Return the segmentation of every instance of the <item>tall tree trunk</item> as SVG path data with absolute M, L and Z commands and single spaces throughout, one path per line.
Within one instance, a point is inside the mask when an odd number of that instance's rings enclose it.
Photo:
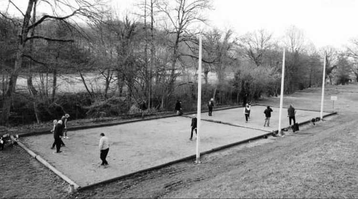
M 86 90 L 91 97 L 92 98 L 93 98 L 93 94 L 92 93 L 89 89 L 83 75 L 81 72 L 79 72 L 82 82 L 84 85 Z
M 28 77 L 27 81 L 27 85 L 29 92 L 32 97 L 33 103 L 33 108 L 37 124 L 38 123 L 40 123 L 39 113 L 40 115 L 40 113 L 38 109 L 38 102 L 37 104 L 38 98 L 38 92 L 34 86 L 33 84 L 32 69 L 31 71 L 33 63 L 34 62 L 30 61 L 29 66 Z M 34 4 L 33 11 L 32 24 L 34 24 L 36 20 L 36 1 Z M 32 54 L 33 50 L 33 45 L 34 40 L 30 40 L 30 51 Z M 35 28 L 33 28 L 31 32 L 31 37 L 33 37 L 35 33 Z
M 56 91 L 57 87 L 57 71 L 56 67 L 53 71 L 53 77 L 52 92 L 52 102 L 56 101 L 55 100 Z
M 154 4 L 153 0 L 151 0 L 150 8 L 151 10 L 151 23 L 150 27 L 151 33 L 151 55 L 150 66 L 149 83 L 149 93 L 148 106 L 146 106 L 150 109 L 152 105 L 151 99 L 152 97 L 152 84 L 153 68 L 155 60 L 154 55 L 155 52 L 154 39 Z
M 25 41 L 27 37 L 29 30 L 28 31 L 29 23 L 29 22 L 31 18 L 31 11 L 36 0 L 29 0 L 28 6 L 25 14 L 24 17 L 21 34 L 18 40 L 18 46 L 16 54 L 15 63 L 13 71 L 11 73 L 10 78 L 8 83 L 8 87 L 5 96 L 3 107 L 2 119 L 0 120 L 3 124 L 8 125 L 13 93 L 14 93 L 16 88 L 17 80 L 20 70 L 21 72 L 22 61 L 23 63 L 22 57 L 24 53 L 25 47 Z
M 38 92 L 35 88 L 32 81 L 32 78 L 31 73 L 27 80 L 27 85 L 29 92 L 32 97 L 33 103 L 33 108 L 36 119 L 36 122 L 39 123 L 40 123 L 40 119 L 39 116 L 40 112 L 38 108 L 38 102 L 37 104 L 38 96 Z

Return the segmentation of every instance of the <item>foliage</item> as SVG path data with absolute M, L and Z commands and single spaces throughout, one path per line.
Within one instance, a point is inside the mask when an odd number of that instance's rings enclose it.
M 340 55 L 338 58 L 336 74 L 336 84 L 343 84 L 341 85 L 349 84 L 347 83 L 351 80 L 350 75 L 351 70 L 352 66 L 351 65 L 347 59 L 347 57 L 343 55 Z
M 184 111 L 192 111 L 197 109 L 197 77 L 199 45 L 197 34 L 202 34 L 202 62 L 204 81 L 202 88 L 203 110 L 208 99 L 214 98 L 216 104 L 224 105 L 245 103 L 258 99 L 263 96 L 276 96 L 280 89 L 282 58 L 283 48 L 287 49 L 285 65 L 285 92 L 290 93 L 309 87 L 320 86 L 322 81 L 322 56 L 308 43 L 300 29 L 292 27 L 288 30 L 283 43 L 279 43 L 272 34 L 264 30 L 258 30 L 237 37 L 232 30 L 223 31 L 216 28 L 203 30 L 195 25 L 206 21 L 200 13 L 211 8 L 211 0 L 172 1 L 162 0 L 151 2 L 150 6 L 151 28 L 146 22 L 147 15 L 137 19 L 127 15 L 122 19 L 110 12 L 103 14 L 98 10 L 91 10 L 95 19 L 84 25 L 80 25 L 71 19 L 72 14 L 89 14 L 86 6 L 78 8 L 79 10 L 62 18 L 57 16 L 49 17 L 42 21 L 35 15 L 26 15 L 29 24 L 21 24 L 23 19 L 12 18 L 4 14 L 0 16 L 0 43 L 3 47 L 0 51 L 0 69 L 2 73 L 2 116 L 11 108 L 12 123 L 17 119 L 21 122 L 45 121 L 60 117 L 65 111 L 75 118 L 114 116 L 140 113 L 139 104 L 147 102 L 148 112 L 165 111 L 173 111 L 176 100 L 181 99 Z M 336 58 L 335 50 L 326 48 L 327 74 L 328 78 L 336 79 L 340 83 L 346 83 L 355 59 L 355 48 L 351 48 L 349 58 Z M 78 93 L 58 93 L 59 84 L 56 79 L 60 76 L 79 76 L 86 90 Z M 15 91 L 16 80 L 20 74 L 26 78 L 28 92 L 19 90 Z M 13 93 L 27 97 L 18 97 L 16 103 L 11 103 Z M 17 35 L 20 28 L 24 28 L 21 34 L 25 43 L 21 43 Z M 41 83 L 36 85 L 31 82 L 34 76 L 39 77 Z M 54 11 L 59 10 L 53 2 L 49 1 Z M 22 110 L 27 115 L 23 120 L 19 116 Z M 84 3 L 88 1 L 82 0 L 75 2 Z M 150 9 L 147 5 L 139 8 Z M 83 15 L 92 19 L 91 15 Z M 35 10 L 27 10 L 31 13 Z M 20 52 L 21 56 L 16 57 Z

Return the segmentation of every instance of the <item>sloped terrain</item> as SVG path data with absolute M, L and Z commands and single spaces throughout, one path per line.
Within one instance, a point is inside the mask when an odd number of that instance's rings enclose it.
M 285 198 L 291 197 L 307 198 L 328 197 L 353 198 L 358 196 L 358 190 L 356 186 L 358 182 L 358 150 L 357 146 L 358 142 L 358 114 L 357 109 L 358 85 L 349 85 L 345 86 L 334 86 L 326 88 L 325 110 L 333 110 L 332 102 L 329 100 L 331 95 L 339 96 L 334 109 L 339 114 L 315 125 L 303 126 L 297 134 L 290 132 L 284 137 L 275 138 L 271 137 L 203 156 L 201 164 L 195 164 L 190 161 L 180 163 L 157 170 L 132 176 L 122 180 L 99 186 L 70 195 L 66 193 L 67 186 L 64 182 L 18 147 L 8 148 L 4 151 L 0 151 L 0 168 L 1 172 L 0 185 L 2 189 L 0 196 L 4 198 L 14 197 L 23 198 L 33 198 L 46 197 L 59 198 L 63 197 L 78 198 L 141 198 L 191 198 L 195 197 L 212 198 L 224 197 L 228 198 L 249 197 L 254 198 L 261 197 L 270 198 L 274 197 Z M 291 96 L 287 96 L 284 101 L 285 106 L 292 103 L 299 109 L 320 110 L 320 88 L 300 91 Z M 278 106 L 279 98 L 269 98 L 258 102 L 263 105 Z

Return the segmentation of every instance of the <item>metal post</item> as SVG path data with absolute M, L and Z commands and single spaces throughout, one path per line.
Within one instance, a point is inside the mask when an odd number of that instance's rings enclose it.
M 284 87 L 285 71 L 285 49 L 283 49 L 283 53 L 282 70 L 281 85 L 280 102 L 279 118 L 279 122 L 278 133 L 280 134 L 284 134 L 280 131 L 282 131 L 281 125 L 282 115 L 283 97 L 284 93 Z
M 327 56 L 325 53 L 324 57 L 323 72 L 322 87 L 321 105 L 321 109 L 320 114 L 321 122 L 323 119 L 323 114 L 324 98 L 325 83 L 326 71 L 326 56 Z
M 202 39 L 200 34 L 199 37 L 199 50 L 198 69 L 198 92 L 197 111 L 197 131 L 196 150 L 196 163 L 200 163 L 200 154 L 199 149 L 200 139 L 201 121 L 201 91 L 202 83 L 201 85 L 202 74 L 201 76 L 202 68 Z

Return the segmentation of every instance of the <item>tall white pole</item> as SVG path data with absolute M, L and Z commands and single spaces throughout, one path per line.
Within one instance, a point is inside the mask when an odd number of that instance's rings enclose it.
M 324 98 L 325 83 L 326 71 L 326 56 L 327 56 L 325 53 L 324 58 L 323 71 L 322 86 L 322 91 L 321 102 L 321 106 L 320 117 L 322 121 L 323 119 L 323 114 Z
M 282 134 L 281 130 L 282 128 L 281 129 L 282 111 L 283 102 L 284 88 L 285 71 L 285 49 L 283 49 L 283 53 L 282 68 L 281 86 L 280 101 L 279 119 L 279 123 L 278 132 L 280 134 Z
M 201 76 L 202 70 L 202 39 L 200 34 L 199 36 L 199 50 L 198 69 L 198 92 L 197 111 L 197 131 L 196 150 L 196 163 L 200 163 L 200 154 L 199 150 L 200 138 L 201 120 L 201 91 L 202 83 L 201 85 L 202 78 L 202 74 Z

